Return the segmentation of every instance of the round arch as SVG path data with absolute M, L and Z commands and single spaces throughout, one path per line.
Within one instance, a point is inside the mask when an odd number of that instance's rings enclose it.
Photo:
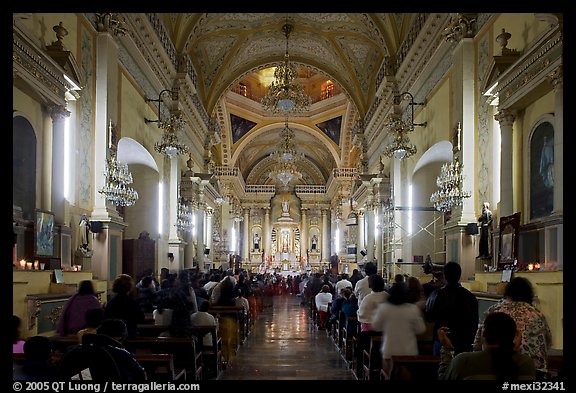
M 140 164 L 149 167 L 159 173 L 158 167 L 154 159 L 147 149 L 134 139 L 127 137 L 122 137 L 118 143 L 117 156 L 118 161 L 128 164 Z

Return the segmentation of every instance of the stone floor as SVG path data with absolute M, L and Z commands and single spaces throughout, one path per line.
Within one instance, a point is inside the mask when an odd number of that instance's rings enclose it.
M 318 331 L 311 321 L 308 315 L 308 308 L 300 305 L 300 298 L 292 295 L 274 296 L 272 307 L 265 308 L 256 322 L 253 330 L 240 349 L 230 365 L 222 374 L 220 379 L 225 380 L 352 380 L 356 379 L 351 371 L 347 368 L 334 343 L 331 338 L 327 336 L 326 331 Z

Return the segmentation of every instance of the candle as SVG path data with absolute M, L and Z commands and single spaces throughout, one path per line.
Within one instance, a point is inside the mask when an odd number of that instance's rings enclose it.
M 528 265 L 528 270 L 531 271 L 534 269 L 534 265 L 531 263 L 529 264 Z
M 20 266 L 21 270 L 24 270 L 26 267 L 26 261 L 23 259 L 21 259 L 20 262 Z
M 34 266 L 34 270 L 39 270 L 39 261 L 37 260 L 35 260 L 33 266 Z
M 32 262 L 26 262 L 26 269 L 28 270 L 32 270 L 32 266 L 33 266 Z
M 40 265 L 40 270 L 44 270 L 45 268 L 45 263 L 41 262 Z
M 540 264 L 538 261 L 537 263 L 535 263 L 534 267 L 536 270 L 540 270 L 541 265 Z

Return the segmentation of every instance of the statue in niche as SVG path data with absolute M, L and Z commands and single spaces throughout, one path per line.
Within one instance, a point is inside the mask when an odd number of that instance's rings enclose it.
M 287 200 L 283 200 L 285 201 L 282 201 L 282 207 L 283 215 L 288 215 L 289 213 L 289 202 Z
M 317 248 L 318 239 L 316 235 L 313 235 L 311 241 L 311 249 L 316 252 Z
M 487 259 L 491 258 L 491 254 L 489 250 L 489 242 L 490 232 L 492 225 L 493 220 L 492 213 L 489 209 L 490 204 L 488 202 L 484 202 L 482 206 L 482 213 L 478 220 L 480 227 L 480 234 L 479 255 L 478 257 L 482 259 Z
M 260 237 L 259 237 L 258 233 L 255 233 L 254 235 L 253 242 L 254 246 L 254 250 L 259 250 Z

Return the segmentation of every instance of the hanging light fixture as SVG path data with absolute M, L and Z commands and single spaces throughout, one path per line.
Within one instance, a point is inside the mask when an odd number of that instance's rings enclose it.
M 189 203 L 190 202 L 183 197 L 181 197 L 178 202 L 177 211 L 177 218 L 176 225 L 177 229 L 186 232 L 191 232 L 192 228 L 192 215 Z
M 273 171 L 271 171 L 270 176 L 272 179 L 277 180 L 285 187 L 291 182 L 302 177 L 302 175 L 297 168 L 296 161 L 304 158 L 304 154 L 298 152 L 295 148 L 293 140 L 294 136 L 294 131 L 288 127 L 288 118 L 286 117 L 284 128 L 281 131 L 281 140 L 276 150 L 269 155 L 277 162 L 277 165 Z
M 165 154 L 171 158 L 179 154 L 186 154 L 190 151 L 187 146 L 178 140 L 177 133 L 183 129 L 186 123 L 181 113 L 171 113 L 167 119 L 162 120 L 161 113 L 162 95 L 167 92 L 173 95 L 176 93 L 168 89 L 164 89 L 159 94 L 158 98 L 156 99 L 145 98 L 145 102 L 158 102 L 158 120 L 152 120 L 145 118 L 145 123 L 157 122 L 159 128 L 164 130 L 160 141 L 159 141 L 154 144 L 154 148 L 158 153 Z
M 132 175 L 128 168 L 128 164 L 119 162 L 116 157 L 115 147 L 112 142 L 114 137 L 113 132 L 114 128 L 110 120 L 109 127 L 109 140 L 108 147 L 110 151 L 109 157 L 106 159 L 105 170 L 104 169 L 105 184 L 99 191 L 105 198 L 116 206 L 133 206 L 139 197 L 137 191 L 129 186 L 133 181 Z
M 409 92 L 405 92 L 398 95 L 394 96 L 394 100 L 400 100 L 407 96 L 410 98 L 410 104 L 411 115 L 410 122 L 404 121 L 401 117 L 401 115 L 395 113 L 391 115 L 388 121 L 385 125 L 393 135 L 393 141 L 384 149 L 383 154 L 388 157 L 392 157 L 400 159 L 408 158 L 416 153 L 417 149 L 415 145 L 411 143 L 407 134 L 414 131 L 416 125 L 417 126 L 426 127 L 427 123 L 414 123 L 414 105 L 424 105 L 424 103 L 415 103 L 413 95 Z
M 271 84 L 266 94 L 261 101 L 264 109 L 274 114 L 282 112 L 282 113 L 297 112 L 299 113 L 308 111 L 312 102 L 311 97 L 304 92 L 304 87 L 296 81 L 298 75 L 297 70 L 295 65 L 290 63 L 289 58 L 288 43 L 290 34 L 293 30 L 293 25 L 286 23 L 282 28 L 286 38 L 286 49 L 283 63 L 277 67 L 274 72 L 274 80 Z
M 440 174 L 437 178 L 436 183 L 439 189 L 432 194 L 429 201 L 434 205 L 435 209 L 442 212 L 446 212 L 451 210 L 457 206 L 462 206 L 464 199 L 471 197 L 471 191 L 463 191 L 463 165 L 460 163 L 457 155 L 455 155 L 451 163 L 444 163 L 441 168 Z M 458 126 L 458 139 L 461 128 L 459 124 Z M 459 144 L 455 147 L 455 151 L 459 151 Z
M 189 150 L 187 146 L 179 141 L 176 133 L 183 128 L 185 122 L 181 114 L 171 114 L 167 120 L 159 123 L 160 128 L 164 129 L 161 140 L 155 143 L 154 148 L 159 153 L 168 155 L 171 158 L 179 154 L 187 154 Z

